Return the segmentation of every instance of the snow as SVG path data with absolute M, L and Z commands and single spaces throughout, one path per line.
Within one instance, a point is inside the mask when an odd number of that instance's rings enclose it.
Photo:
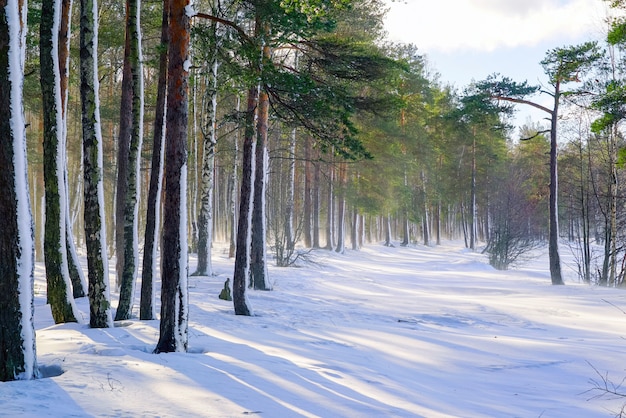
M 187 17 L 192 18 L 198 14 L 197 10 L 195 10 L 194 4 L 192 4 L 191 2 L 185 6 L 185 13 Z
M 25 124 L 22 99 L 24 66 L 26 42 L 26 1 L 22 5 L 22 10 L 18 6 L 18 2 L 8 2 L 5 7 L 7 21 L 10 33 L 10 44 L 8 50 L 8 72 L 11 82 L 11 90 L 10 94 L 11 108 L 10 126 L 13 137 L 13 164 L 15 183 L 18 231 L 18 239 L 21 250 L 17 264 L 19 280 L 19 297 L 21 309 L 21 333 L 24 357 L 24 371 L 16 378 L 29 379 L 36 374 L 36 358 L 35 333 L 32 308 L 34 255 L 33 230 L 33 224 L 28 191 Z
M 227 258 L 227 245 L 217 243 L 213 251 L 216 277 L 189 277 L 189 353 L 151 354 L 158 339 L 158 321 L 127 320 L 112 329 L 90 329 L 82 323 L 54 325 L 45 302 L 43 266 L 37 265 L 36 320 L 39 361 L 46 379 L 0 383 L 1 415 L 35 417 L 65 416 L 220 417 L 255 415 L 270 417 L 584 417 L 610 417 L 619 411 L 626 400 L 602 397 L 592 390 L 602 375 L 618 385 L 626 374 L 624 363 L 626 293 L 622 290 L 592 287 L 574 282 L 574 273 L 566 267 L 566 286 L 551 286 L 545 249 L 519 270 L 503 272 L 490 268 L 483 254 L 466 251 L 459 242 L 447 242 L 438 247 L 389 248 L 376 244 L 342 254 L 318 249 L 310 254 L 314 262 L 299 268 L 270 268 L 275 287 L 272 292 L 249 291 L 257 316 L 235 316 L 232 303 L 217 299 L 226 277 L 231 277 L 233 260 Z M 78 307 L 87 316 L 87 300 L 79 300 Z
M 94 127 L 98 150 L 97 153 L 98 167 L 100 167 L 100 174 L 97 186 L 97 193 L 100 219 L 104 222 L 105 218 L 105 204 L 103 166 L 103 142 L 101 128 L 99 93 L 99 83 L 98 60 L 97 56 L 98 50 L 98 28 L 99 24 L 98 11 L 98 0 L 93 0 L 93 7 L 92 11 L 94 18 L 94 29 L 92 54 L 93 56 L 93 82 L 95 93 L 95 109 L 94 111 L 95 123 Z M 109 267 L 108 265 L 109 261 L 108 257 L 106 233 L 106 228 L 101 227 L 99 231 L 100 249 L 104 271 L 108 271 Z M 105 277 L 104 283 L 105 287 L 104 291 L 104 295 L 107 301 L 111 302 L 110 287 L 110 278 Z M 106 312 L 108 326 L 113 327 L 113 317 L 110 307 Z

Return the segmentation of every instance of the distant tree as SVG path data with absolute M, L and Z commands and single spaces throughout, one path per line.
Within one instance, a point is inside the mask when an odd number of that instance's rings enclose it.
M 546 56 L 541 63 L 553 88 L 548 94 L 553 97 L 553 105 L 551 109 L 540 104 L 529 100 L 526 97 L 537 92 L 539 88 L 523 83 L 518 83 L 506 78 L 499 79 L 494 76 L 479 84 L 493 99 L 528 105 L 543 111 L 550 116 L 550 141 L 551 145 L 550 154 L 550 202 L 549 259 L 551 279 L 553 285 L 560 285 L 564 284 L 562 277 L 559 251 L 558 204 L 557 133 L 559 114 L 559 108 L 562 96 L 567 93 L 562 90 L 563 85 L 572 82 L 580 82 L 580 75 L 590 68 L 592 64 L 600 58 L 596 42 L 588 42 L 580 45 L 554 49 L 547 52 Z
M 156 353 L 165 352 L 186 351 L 188 342 L 188 296 L 187 283 L 188 279 L 186 201 L 186 182 L 188 103 L 188 72 L 190 65 L 189 56 L 190 18 L 187 12 L 190 7 L 190 0 L 170 0 L 163 5 L 169 7 L 168 81 L 165 153 L 165 192 L 161 266 L 161 315 L 159 340 L 155 349 Z
M 0 346 L 0 381 L 35 378 L 39 374 L 37 370 L 33 296 L 34 266 L 33 226 L 28 192 L 25 125 L 22 94 L 25 54 L 26 2 L 19 0 L 3 0 L 0 5 L 0 98 L 0 168 L 0 217 L 3 223 L 0 239 Z

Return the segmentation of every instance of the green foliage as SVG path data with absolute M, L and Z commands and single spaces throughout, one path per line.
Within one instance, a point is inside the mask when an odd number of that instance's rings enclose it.
M 579 45 L 566 47 L 556 48 L 547 52 L 545 58 L 541 62 L 545 72 L 549 76 L 551 83 L 555 84 L 559 83 L 576 82 L 580 82 L 580 75 L 593 68 L 593 66 L 602 56 L 602 52 L 599 48 L 596 42 L 586 42 Z

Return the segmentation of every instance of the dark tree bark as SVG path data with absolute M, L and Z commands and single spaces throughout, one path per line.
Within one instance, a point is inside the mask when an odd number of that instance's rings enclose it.
M 35 333 L 33 318 L 34 247 L 32 218 L 28 194 L 25 125 L 22 101 L 23 56 L 26 47 L 22 42 L 22 31 L 26 30 L 26 16 L 22 14 L 24 3 L 19 0 L 3 0 L 0 9 L 0 98 L 0 168 L 0 217 L 3 222 L 2 234 L 0 234 L 0 381 L 35 378 L 38 374 L 36 360 Z
M 162 352 L 187 351 L 188 337 L 187 249 L 186 200 L 187 125 L 188 121 L 188 83 L 190 24 L 186 9 L 190 4 L 189 0 L 169 0 L 169 32 L 168 75 L 165 159 L 165 192 L 161 274 L 162 278 L 160 336 L 154 352 L 158 353 Z
M 120 136 L 119 147 L 128 146 L 124 153 L 127 158 L 124 196 L 117 196 L 119 201 L 123 197 L 123 219 L 116 218 L 117 225 L 122 221 L 123 227 L 123 241 L 116 241 L 123 246 L 117 248 L 117 254 L 123 254 L 122 263 L 117 263 L 118 270 L 117 275 L 120 286 L 120 294 L 118 306 L 115 317 L 115 321 L 127 319 L 131 317 L 138 261 L 137 214 L 139 162 L 143 132 L 143 81 L 141 57 L 140 10 L 140 0 L 127 0 L 126 33 L 126 46 L 123 77 L 130 77 L 130 126 L 125 134 L 130 135 L 122 140 L 122 130 L 120 126 Z M 125 71 L 128 63 L 129 70 Z M 118 172 L 118 186 L 120 181 Z M 123 152 L 118 152 L 119 157 Z M 118 233 L 121 229 L 117 226 Z
M 88 293 L 90 305 L 90 328 L 113 327 L 110 305 L 108 270 L 104 209 L 103 170 L 102 142 L 98 101 L 97 52 L 94 47 L 97 42 L 97 17 L 94 12 L 97 7 L 94 0 L 81 0 L 80 31 L 80 90 L 82 110 L 84 188 L 84 206 L 85 238 L 87 250 L 88 276 Z
M 254 121 L 259 95 L 257 87 L 251 87 L 248 92 L 244 140 L 242 149 L 243 153 L 241 186 L 239 208 L 235 261 L 233 277 L 233 302 L 236 315 L 250 316 L 252 312 L 246 297 L 246 289 L 248 284 L 250 260 L 251 211 L 254 182 L 254 150 L 256 142 Z
M 55 23 L 54 16 L 59 13 L 61 5 L 58 0 L 43 0 L 42 5 L 42 14 L 40 28 L 40 57 L 42 100 L 44 120 L 44 174 L 46 211 L 44 245 L 48 298 L 55 323 L 76 322 L 73 303 L 69 296 L 71 288 L 67 260 L 66 235 L 66 220 L 65 213 L 67 200 L 64 175 L 63 128 L 61 113 L 60 79 L 58 61 L 58 51 L 55 56 L 55 47 L 58 47 L 58 28 Z
M 156 319 L 156 315 L 154 282 L 156 271 L 156 257 L 158 245 L 160 214 L 160 205 L 163 169 L 163 158 L 165 139 L 166 91 L 167 87 L 168 43 L 168 6 L 163 6 L 161 37 L 161 50 L 159 62 L 159 75 L 157 91 L 156 111 L 154 125 L 153 150 L 148 197 L 142 272 L 140 306 L 140 320 L 147 320 Z
M 254 192 L 251 225 L 251 252 L 250 269 L 251 281 L 250 285 L 256 290 L 272 290 L 269 281 L 266 259 L 266 228 L 265 195 L 267 163 L 267 150 L 269 99 L 267 94 L 262 90 L 259 94 L 257 117 L 257 139 L 255 151 L 255 161 Z
M 562 277 L 558 241 L 559 237 L 558 216 L 558 182 L 557 149 L 557 133 L 558 113 L 560 98 L 560 82 L 558 79 L 555 85 L 554 102 L 554 106 L 551 115 L 550 144 L 550 181 L 549 226 L 549 261 L 552 285 L 564 285 Z

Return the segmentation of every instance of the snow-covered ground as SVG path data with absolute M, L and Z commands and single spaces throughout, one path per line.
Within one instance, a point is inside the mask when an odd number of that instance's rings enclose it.
M 316 264 L 300 268 L 269 268 L 275 291 L 250 293 L 256 317 L 235 317 L 231 303 L 217 298 L 226 278 L 232 276 L 232 263 L 219 246 L 212 255 L 217 277 L 190 277 L 190 310 L 189 353 L 151 354 L 158 338 L 158 321 L 129 320 L 112 329 L 89 329 L 87 324 L 54 325 L 45 298 L 42 266 L 37 266 L 36 315 L 38 360 L 43 373 L 49 377 L 38 380 L 0 383 L 0 416 L 55 417 L 235 417 L 239 416 L 292 417 L 610 417 L 619 412 L 626 398 L 596 397 L 602 393 L 592 389 L 605 380 L 619 385 L 626 373 L 626 292 L 577 284 L 571 271 L 566 286 L 551 286 L 544 253 L 519 270 L 502 272 L 491 269 L 483 255 L 467 251 L 458 242 L 436 247 L 391 248 L 375 245 L 341 255 L 321 250 L 314 253 Z M 77 304 L 87 323 L 88 303 L 82 298 Z

